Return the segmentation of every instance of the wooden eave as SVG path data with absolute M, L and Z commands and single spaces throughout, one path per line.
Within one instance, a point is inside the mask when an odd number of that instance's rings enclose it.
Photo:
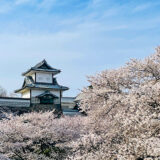
M 56 70 L 42 69 L 34 69 L 32 68 L 26 71 L 27 72 L 22 73 L 22 76 L 29 76 L 30 75 L 38 72 L 43 73 L 53 73 L 55 75 L 61 72 L 61 70 Z

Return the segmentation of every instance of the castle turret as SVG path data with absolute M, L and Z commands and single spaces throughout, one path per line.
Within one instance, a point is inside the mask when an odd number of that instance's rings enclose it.
M 64 90 L 65 91 L 69 89 L 69 88 L 58 84 L 56 79 L 55 76 L 56 75 L 61 72 L 61 70 L 53 68 L 45 61 L 47 60 L 44 60 L 33 67 L 32 67 L 28 70 L 21 75 L 25 76 L 24 82 L 21 88 L 15 91 L 15 93 L 20 93 L 23 99 L 24 98 L 30 98 L 31 100 L 31 104 L 52 104 L 57 106 L 61 104 L 61 98 Z

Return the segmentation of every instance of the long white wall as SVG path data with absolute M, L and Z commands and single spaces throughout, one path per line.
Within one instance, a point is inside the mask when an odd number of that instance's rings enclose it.
M 53 73 L 36 73 L 36 82 L 48 83 L 52 83 L 52 77 L 53 79 L 52 74 Z

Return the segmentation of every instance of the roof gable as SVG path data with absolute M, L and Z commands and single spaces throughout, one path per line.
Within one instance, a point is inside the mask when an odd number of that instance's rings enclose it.
M 46 96 L 50 96 L 54 98 L 59 98 L 57 96 L 53 94 L 49 91 L 45 91 L 45 92 L 37 96 L 36 97 L 40 98 Z
M 24 84 L 23 82 L 22 88 L 29 84 L 33 84 L 34 82 L 33 78 L 31 76 L 27 76 L 24 80 Z
M 44 60 L 40 62 L 33 67 L 30 68 L 30 69 L 23 73 L 21 74 L 24 76 L 30 72 L 33 71 L 39 71 L 40 72 L 42 71 L 45 72 L 43 71 L 47 72 L 51 72 L 52 73 L 53 72 L 55 74 L 59 73 L 62 71 L 58 69 L 56 69 L 52 67 L 47 63 L 45 59 Z
M 45 59 L 33 67 L 31 68 L 38 69 L 52 69 L 52 70 L 56 68 L 53 68 L 47 63 Z

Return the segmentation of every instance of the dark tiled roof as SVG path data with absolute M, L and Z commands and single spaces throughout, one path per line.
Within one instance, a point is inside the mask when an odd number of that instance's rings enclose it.
M 38 84 L 33 84 L 33 87 L 38 88 L 45 88 L 48 89 L 46 88 L 50 89 L 54 89 L 63 90 L 67 90 L 70 88 L 63 86 L 59 85 L 47 84 L 40 83 Z
M 20 89 L 15 91 L 16 93 L 26 88 L 34 88 L 47 89 L 63 90 L 68 90 L 69 88 L 64 86 L 49 84 L 44 84 L 38 83 L 40 84 L 28 84 L 23 87 Z
M 0 101 L 1 99 L 5 99 L 16 100 L 30 100 L 30 98 L 26 98 L 16 97 L 0 97 Z
M 70 88 L 63 86 L 59 85 L 57 82 L 56 78 L 53 78 L 53 84 L 51 83 L 47 84 L 49 83 L 34 83 L 33 78 L 31 76 L 27 76 L 25 79 L 21 89 L 15 90 L 15 94 L 16 93 L 26 88 L 33 88 L 48 89 L 63 90 L 67 90 Z
M 47 60 L 44 60 L 42 61 L 33 67 L 32 67 L 28 70 L 26 72 L 22 73 L 22 75 L 26 75 L 28 73 L 33 70 L 34 71 L 41 71 L 50 72 L 59 73 L 62 71 L 58 69 L 56 69 L 54 68 L 49 65 L 46 61 Z

